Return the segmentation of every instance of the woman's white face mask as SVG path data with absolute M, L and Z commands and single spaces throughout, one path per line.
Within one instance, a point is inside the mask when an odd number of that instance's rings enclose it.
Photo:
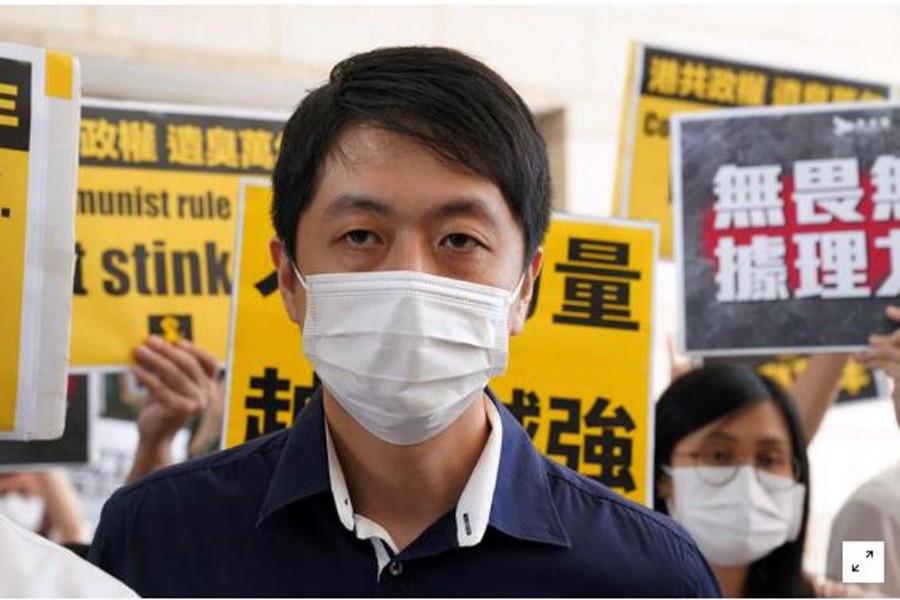
M 721 467 L 677 467 L 663 469 L 670 475 L 673 485 L 673 499 L 667 502 L 670 515 L 689 532 L 710 564 L 725 566 L 747 565 L 763 557 L 787 542 L 796 540 L 801 529 L 806 486 L 790 478 L 761 471 L 750 465 L 740 467 L 732 479 L 723 485 L 709 483 L 714 477 L 701 477 L 700 469 L 721 469 Z
M 0 513 L 14 523 L 28 531 L 37 532 L 40 527 L 44 517 L 45 505 L 43 497 L 36 495 L 26 495 L 15 492 L 0 495 Z

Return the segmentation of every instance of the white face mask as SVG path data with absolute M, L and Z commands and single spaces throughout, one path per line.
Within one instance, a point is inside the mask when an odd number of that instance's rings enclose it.
M 747 465 L 739 468 L 733 479 L 722 486 L 712 484 L 702 478 L 699 471 L 703 469 L 722 469 L 722 467 L 678 467 L 665 470 L 673 480 L 674 502 L 668 503 L 670 515 L 689 532 L 708 561 L 713 564 L 723 566 L 747 565 L 763 557 L 785 543 L 796 539 L 801 529 L 805 486 L 786 477 L 755 470 L 753 466 Z M 771 484 L 763 487 L 761 480 Z
M 43 497 L 35 495 L 29 496 L 18 493 L 8 493 L 0 495 L 0 513 L 19 526 L 29 531 L 37 532 L 41 525 L 44 517 L 45 505 Z
M 294 265 L 295 274 L 306 290 L 306 314 L 303 329 L 303 350 L 332 396 L 357 422 L 378 438 L 396 445 L 418 444 L 437 435 L 460 417 L 492 377 L 504 373 L 508 357 L 508 312 L 524 281 L 524 275 L 512 293 L 502 289 L 416 272 L 397 271 L 323 274 L 304 278 Z

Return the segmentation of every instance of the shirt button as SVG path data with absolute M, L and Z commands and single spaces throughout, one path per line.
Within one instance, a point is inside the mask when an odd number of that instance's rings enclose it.
M 402 574 L 403 570 L 402 563 L 394 561 L 394 562 L 389 563 L 388 568 L 389 573 L 394 577 L 398 577 Z

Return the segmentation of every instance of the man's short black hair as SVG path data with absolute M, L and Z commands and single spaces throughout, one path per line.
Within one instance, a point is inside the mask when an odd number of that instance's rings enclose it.
M 288 257 L 294 260 L 295 237 L 300 216 L 312 198 L 321 178 L 322 167 L 340 133 L 349 126 L 370 125 L 411 137 L 446 160 L 492 181 L 500 190 L 523 229 L 526 263 L 543 240 L 550 218 L 550 175 L 545 145 L 532 116 L 522 99 L 499 75 L 480 62 L 456 50 L 438 47 L 400 47 L 380 49 L 349 57 L 333 67 L 328 82 L 305 96 L 285 126 L 281 149 L 273 175 L 274 200 L 271 217 L 278 237 L 286 244 Z

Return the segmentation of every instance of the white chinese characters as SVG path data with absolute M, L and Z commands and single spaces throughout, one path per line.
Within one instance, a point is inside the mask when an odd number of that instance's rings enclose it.
M 751 244 L 736 246 L 733 238 L 727 237 L 721 238 L 715 251 L 719 264 L 719 268 L 716 278 L 719 288 L 717 299 L 722 302 L 749 301 L 768 301 L 789 299 L 786 262 L 784 238 L 759 235 L 753 237 Z
M 798 225 L 825 224 L 838 220 L 842 222 L 862 222 L 865 218 L 856 210 L 864 194 L 859 181 L 858 161 L 854 158 L 848 159 L 822 159 L 797 161 L 794 165 L 795 186 L 794 199 L 796 205 Z
M 798 268 L 800 284 L 795 291 L 795 298 L 821 297 L 826 298 L 850 298 L 870 296 L 870 290 L 866 285 L 868 263 L 865 232 L 860 231 L 813 233 L 798 233 L 792 237 L 799 253 L 794 265 Z
M 716 212 L 715 229 L 721 229 L 778 226 L 784 225 L 783 201 L 781 197 L 782 189 L 780 178 L 781 167 L 777 165 L 743 167 L 727 164 L 719 168 L 714 179 L 714 191 L 717 201 L 714 206 Z
M 792 167 L 792 183 L 783 179 L 781 166 L 774 164 L 747 166 L 727 164 L 718 167 L 713 179 L 713 228 L 717 294 L 719 302 L 749 302 L 815 298 L 832 299 L 900 296 L 900 229 L 886 229 L 894 221 L 900 221 L 900 156 L 882 155 L 875 160 L 868 174 L 869 185 L 862 179 L 858 158 L 821 158 L 795 161 Z M 889 265 L 886 278 L 881 273 L 873 277 L 871 271 L 885 271 L 884 265 Z
M 900 157 L 888 155 L 878 156 L 873 166 L 871 172 L 872 179 L 875 190 L 873 196 L 874 209 L 873 220 L 878 221 L 900 220 Z

